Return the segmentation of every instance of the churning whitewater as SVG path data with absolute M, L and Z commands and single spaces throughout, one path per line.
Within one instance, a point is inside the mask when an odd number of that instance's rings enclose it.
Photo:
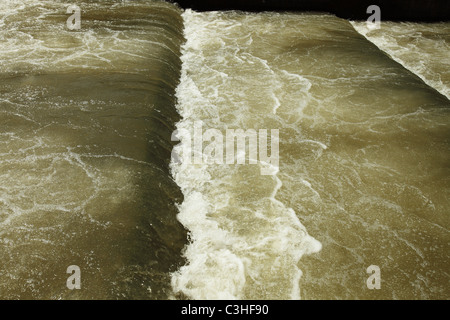
M 375 44 L 382 50 L 389 54 L 392 58 L 417 75 L 429 85 L 450 99 L 450 24 L 442 22 L 440 23 L 429 23 L 395 22 L 387 21 L 382 23 L 380 29 L 370 30 L 365 22 L 359 22 L 353 21 L 351 22 L 355 29 Z

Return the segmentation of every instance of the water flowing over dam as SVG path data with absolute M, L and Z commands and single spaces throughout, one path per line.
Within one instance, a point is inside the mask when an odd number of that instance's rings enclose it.
M 450 177 L 450 112 L 449 23 L 385 22 L 380 30 L 368 30 L 364 21 L 349 21 L 331 13 L 295 12 L 193 11 L 165 1 L 79 1 L 75 4 L 81 9 L 81 29 L 69 30 L 67 25 L 69 1 L 10 0 L 0 4 L 0 264 L 0 299 L 449 299 Z M 382 270 L 382 289 L 369 291 L 366 282 L 371 264 Z M 67 286 L 68 266 L 78 266 L 81 271 L 81 289 L 71 291 Z M 244 149 L 228 144 L 228 132 L 244 132 Z M 257 151 L 252 149 L 251 141 L 258 142 Z
M 15 1 L 10 3 L 2 3 L 0 65 L 1 70 L 0 107 L 0 294 L 2 298 L 167 298 L 170 290 L 170 274 L 182 261 L 181 252 L 186 242 L 186 231 L 177 220 L 175 203 L 181 201 L 182 195 L 171 178 L 169 165 L 172 143 L 170 138 L 178 115 L 175 109 L 174 91 L 179 81 L 181 62 L 179 58 L 183 27 L 179 9 L 163 2 L 124 3 L 103 1 L 99 3 L 87 1 L 78 4 L 82 10 L 82 29 L 71 31 L 66 28 L 66 9 L 72 2 L 56 1 Z M 82 290 L 69 291 L 66 287 L 66 267 L 77 264 L 82 271 Z

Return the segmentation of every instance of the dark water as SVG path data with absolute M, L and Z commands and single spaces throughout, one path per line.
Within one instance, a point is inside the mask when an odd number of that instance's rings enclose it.
M 186 243 L 186 232 L 176 219 L 176 202 L 182 201 L 182 195 L 171 178 L 168 166 L 172 143 L 170 139 L 174 121 L 179 118 L 175 108 L 174 91 L 179 79 L 180 68 L 179 47 L 183 40 L 181 12 L 171 5 L 160 2 L 78 2 L 82 12 L 82 29 L 71 31 L 66 28 L 66 9 L 71 2 L 55 1 L 18 1 L 2 7 L 0 98 L 0 262 L 0 297 L 11 299 L 61 299 L 81 298 L 109 299 L 114 298 L 165 299 L 171 291 L 169 272 L 174 272 L 182 261 L 180 252 Z M 67 268 L 72 264 L 81 268 L 82 289 L 71 291 L 66 288 Z

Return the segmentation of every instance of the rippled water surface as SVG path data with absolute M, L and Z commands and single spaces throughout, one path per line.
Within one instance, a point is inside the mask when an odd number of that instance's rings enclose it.
M 167 298 L 171 291 L 169 272 L 174 271 L 182 260 L 180 252 L 186 241 L 186 232 L 176 219 L 175 202 L 181 201 L 182 196 L 172 179 L 168 168 L 174 119 L 178 118 L 174 105 L 174 91 L 180 72 L 179 47 L 182 41 L 182 21 L 179 9 L 161 2 L 128 3 L 116 2 L 82 2 L 82 30 L 69 31 L 66 26 L 68 2 L 38 1 L 12 1 L 1 5 L 0 63 L 0 297 L 10 299 L 109 298 Z M 71 291 L 66 288 L 67 268 L 72 264 L 81 268 L 82 289 Z

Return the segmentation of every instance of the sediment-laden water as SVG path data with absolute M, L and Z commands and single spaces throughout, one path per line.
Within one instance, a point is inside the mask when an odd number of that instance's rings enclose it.
M 417 75 L 428 84 L 450 99 L 450 23 L 446 22 L 436 23 L 420 23 L 383 21 L 380 25 L 380 29 L 368 29 L 366 22 L 361 22 L 351 21 L 356 30 L 365 36 L 382 50 L 389 54 L 395 60 Z
M 186 243 L 186 232 L 176 219 L 176 204 L 183 198 L 171 177 L 168 166 L 172 147 L 171 136 L 174 121 L 179 118 L 175 108 L 174 90 L 179 80 L 180 66 L 179 49 L 183 39 L 183 25 L 179 9 L 163 2 L 77 1 L 81 11 L 81 29 L 70 31 L 65 23 L 70 15 L 65 13 L 72 1 L 8 1 L 1 4 L 0 57 L 0 297 L 11 299 L 140 299 L 167 298 L 171 291 L 169 273 L 175 271 L 182 260 L 180 252 Z M 71 291 L 66 287 L 67 267 L 77 265 L 81 271 L 81 289 Z
M 0 228 L 0 299 L 449 299 L 449 170 L 450 102 L 448 98 L 448 24 L 383 23 L 381 30 L 367 30 L 363 22 L 351 22 L 321 13 L 293 13 L 193 12 L 162 1 L 77 1 L 81 14 L 81 30 L 68 30 L 66 23 L 70 1 L 9 1 L 0 4 Z M 258 139 L 258 150 L 267 144 L 267 159 L 252 155 L 250 147 L 236 151 L 230 161 L 219 161 L 218 151 L 236 147 L 225 140 L 230 129 L 269 135 L 267 139 Z M 381 272 L 381 290 L 367 288 L 367 267 L 377 265 Z M 69 290 L 67 268 L 73 264 L 81 269 L 81 289 Z M 194 145 L 197 131 L 214 133 L 203 137 L 203 149 Z
M 205 128 L 228 129 L 279 129 L 279 170 L 272 175 L 260 175 L 259 165 L 174 165 L 174 175 L 185 196 L 179 219 L 192 232 L 192 242 L 185 251 L 188 262 L 172 278 L 174 288 L 194 298 L 281 299 L 407 299 L 448 298 L 449 200 L 449 100 L 359 34 L 348 21 L 324 14 L 298 14 L 218 12 L 200 13 L 187 11 L 183 14 L 187 41 L 183 51 L 183 73 L 177 93 L 182 120 L 176 127 L 192 133 L 196 120 L 202 120 Z M 369 275 L 366 271 L 373 264 L 381 269 L 382 288 L 370 291 L 365 283 Z M 181 147 L 191 141 L 182 139 Z

